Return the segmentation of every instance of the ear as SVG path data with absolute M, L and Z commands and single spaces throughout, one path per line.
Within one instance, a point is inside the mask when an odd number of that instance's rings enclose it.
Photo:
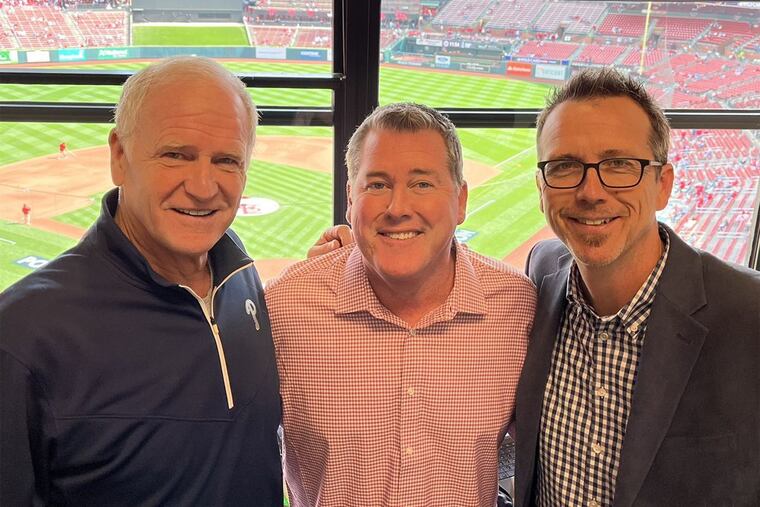
M 662 166 L 658 183 L 657 208 L 658 211 L 663 209 L 667 206 L 672 190 L 674 179 L 674 172 L 672 164 L 669 163 Z
M 351 223 L 352 199 L 351 194 L 351 187 L 350 182 L 347 182 L 346 187 L 347 204 L 346 213 L 346 219 L 348 224 L 350 225 Z
M 536 185 L 539 195 L 539 207 L 541 212 L 544 213 L 543 198 L 543 193 L 544 189 L 542 183 L 542 177 L 540 176 L 538 170 L 535 175 L 535 181 Z
M 116 131 L 116 129 L 111 129 L 108 140 L 110 151 L 110 165 L 112 181 L 117 187 L 121 186 L 125 178 L 126 170 L 125 148 L 123 143 Z
M 459 189 L 458 202 L 458 209 L 457 224 L 460 225 L 464 222 L 467 216 L 466 210 L 468 197 L 468 186 L 466 181 L 463 181 L 462 185 Z

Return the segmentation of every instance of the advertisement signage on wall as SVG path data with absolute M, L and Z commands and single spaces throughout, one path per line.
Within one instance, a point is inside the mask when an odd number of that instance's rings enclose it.
M 97 59 L 125 59 L 129 58 L 129 52 L 128 48 L 109 48 L 105 49 L 99 49 L 97 55 Z
M 326 60 L 326 51 L 319 49 L 313 49 L 309 50 L 305 49 L 301 49 L 296 51 L 295 59 L 303 60 L 307 60 L 322 61 Z
M 476 72 L 487 73 L 491 72 L 491 66 L 482 64 L 469 62 L 465 62 L 460 64 L 460 69 L 464 71 Z
M 533 66 L 528 63 L 512 61 L 507 62 L 506 73 L 509 76 L 528 78 L 532 77 Z
M 80 61 L 85 60 L 85 51 L 82 49 L 60 49 L 57 54 L 59 62 Z
M 263 59 L 274 59 L 283 60 L 287 58 L 287 53 L 285 47 L 256 47 L 256 58 Z
M 45 63 L 50 62 L 50 55 L 49 51 L 27 51 L 26 56 L 27 62 L 32 63 Z
M 0 64 L 18 63 L 18 52 L 15 50 L 0 50 Z
M 436 55 L 435 58 L 435 63 L 436 67 L 441 68 L 449 68 L 451 64 L 451 59 L 449 56 L 441 55 Z
M 418 46 L 443 47 L 443 40 L 435 39 L 416 38 L 415 42 Z
M 540 79 L 546 79 L 562 81 L 566 80 L 567 76 L 568 67 L 563 65 L 543 64 L 535 64 L 535 78 Z

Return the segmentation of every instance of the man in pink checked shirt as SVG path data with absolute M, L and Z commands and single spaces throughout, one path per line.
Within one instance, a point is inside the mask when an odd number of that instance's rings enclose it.
M 452 122 L 434 110 L 417 104 L 394 104 L 376 109 L 354 133 L 345 156 L 349 172 L 347 215 L 357 242 L 293 266 L 270 284 L 266 291 L 280 375 L 283 412 L 285 474 L 292 504 L 297 507 L 325 505 L 492 506 L 496 503 L 498 447 L 513 417 L 515 393 L 534 313 L 535 290 L 528 279 L 510 266 L 470 251 L 454 239 L 454 230 L 466 217 L 467 183 L 463 180 L 461 146 Z

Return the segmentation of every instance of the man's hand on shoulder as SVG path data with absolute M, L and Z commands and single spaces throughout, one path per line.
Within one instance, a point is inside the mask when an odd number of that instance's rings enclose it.
M 350 227 L 341 224 L 327 228 L 307 253 L 307 258 L 311 258 L 326 254 L 344 246 L 354 243 L 354 239 Z

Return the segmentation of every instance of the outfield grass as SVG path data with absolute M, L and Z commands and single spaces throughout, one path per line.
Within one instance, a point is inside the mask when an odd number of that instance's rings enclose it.
M 135 24 L 132 28 L 132 45 L 138 46 L 250 46 L 247 31 L 243 26 L 214 26 L 212 30 L 207 27 L 181 26 L 156 26 Z
M 0 221 L 0 291 L 20 278 L 32 272 L 31 268 L 17 264 L 17 261 L 33 256 L 41 259 L 50 260 L 75 244 L 75 240 L 29 227 L 21 224 Z
M 485 184 L 470 190 L 467 219 L 460 228 L 475 233 L 468 243 L 473 249 L 501 259 L 529 238 L 545 224 L 539 211 L 534 181 L 535 153 L 534 129 L 459 129 L 465 157 L 495 167 L 501 172 Z M 254 161 L 245 192 L 248 196 L 266 197 L 276 200 L 282 207 L 271 215 L 237 218 L 233 226 L 243 239 L 254 258 L 300 258 L 318 235 L 332 220 L 332 179 L 330 175 L 282 165 Z M 437 106 L 468 107 L 541 107 L 549 86 L 484 76 L 431 72 L 393 67 L 380 67 L 380 102 L 415 101 Z M 56 153 L 59 141 L 65 140 L 73 150 L 105 143 L 110 125 L 70 124 L 0 123 L 0 166 L 27 159 Z M 29 100 L 114 102 L 118 99 L 119 87 L 0 85 L 0 100 Z M 254 89 L 252 94 L 259 105 L 290 105 L 295 104 L 325 106 L 331 103 L 330 91 L 321 90 Z M 240 62 L 226 65 L 235 72 L 272 73 L 300 73 L 329 72 L 329 66 Z M 29 271 L 12 264 L 21 254 L 0 243 L 0 288 Z M 332 136 L 332 128 L 286 127 L 261 127 L 259 135 Z M 94 196 L 96 204 L 55 218 L 69 224 L 86 227 L 95 219 L 99 210 L 99 196 Z M 44 256 L 49 257 L 71 244 L 71 240 L 60 238 L 61 247 L 47 239 L 52 235 L 24 227 L 25 234 L 39 234 L 45 247 Z M 105 69 L 139 68 L 141 64 L 113 64 L 96 66 Z

